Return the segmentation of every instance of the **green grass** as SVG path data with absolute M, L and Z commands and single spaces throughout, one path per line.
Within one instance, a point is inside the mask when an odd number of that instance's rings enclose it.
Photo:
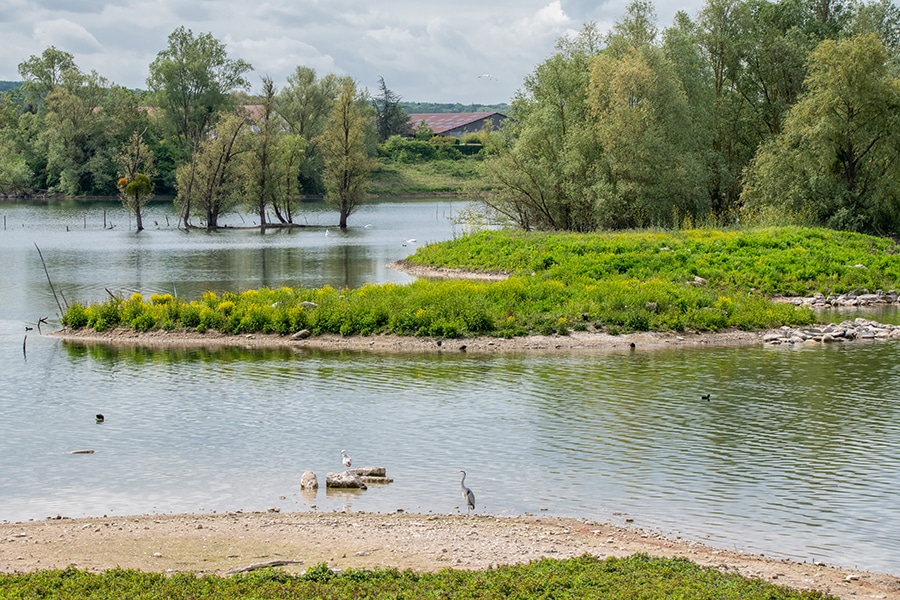
M 463 239 L 430 245 L 421 249 L 409 259 L 411 263 L 535 275 L 571 283 L 580 280 L 661 280 L 680 284 L 702 276 L 712 288 L 736 289 L 768 296 L 782 295 L 791 296 L 808 295 L 816 292 L 841 293 L 852 290 L 896 287 L 900 281 L 900 246 L 888 239 L 818 228 L 787 227 L 727 231 L 706 229 L 665 232 L 648 231 L 600 234 L 553 234 L 486 231 Z
M 459 160 L 438 160 L 422 163 L 402 163 L 390 161 L 380 161 L 378 167 L 372 175 L 367 193 L 378 196 L 451 194 L 457 194 L 472 187 L 480 189 L 486 186 L 479 184 L 479 162 L 474 159 L 463 159 Z
M 146 301 L 138 293 L 127 299 L 113 298 L 95 305 L 71 304 L 61 319 L 70 328 L 194 329 L 201 332 L 211 329 L 233 334 L 257 332 L 287 334 L 308 328 L 313 334 L 368 335 L 388 333 L 407 336 L 466 337 L 481 335 L 500 337 L 602 330 L 613 334 L 640 331 L 716 331 L 724 329 L 750 330 L 812 324 L 816 315 L 809 309 L 769 300 L 773 296 L 897 288 L 900 275 L 900 249 L 891 240 L 821 229 L 787 227 L 739 231 L 701 230 L 604 234 L 541 234 L 490 231 L 421 248 L 408 260 L 417 264 L 511 273 L 505 282 L 420 279 L 408 285 L 368 285 L 355 289 L 262 289 L 220 295 L 209 293 L 191 302 L 158 294 Z
M 302 575 L 294 576 L 270 569 L 229 577 L 185 574 L 167 575 L 119 569 L 94 574 L 72 568 L 23 574 L 0 575 L 0 596 L 9 599 L 174 599 L 223 599 L 248 598 L 259 599 L 312 598 L 348 599 L 401 598 L 535 598 L 578 599 L 585 598 L 650 600 L 675 598 L 737 600 L 825 599 L 834 597 L 815 592 L 803 592 L 699 566 L 684 559 L 653 558 L 637 553 L 627 558 L 601 559 L 588 555 L 566 560 L 545 559 L 528 564 L 481 571 L 444 570 L 437 573 L 417 573 L 390 569 L 368 570 L 351 569 L 335 575 L 325 564 L 315 565 Z

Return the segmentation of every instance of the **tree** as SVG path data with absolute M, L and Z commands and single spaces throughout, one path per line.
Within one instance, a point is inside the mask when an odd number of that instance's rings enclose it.
M 144 142 L 142 133 L 134 132 L 129 140 L 122 147 L 114 160 L 120 171 L 121 176 L 118 180 L 119 193 L 123 206 L 135 215 L 137 231 L 143 231 L 142 211 L 145 204 L 152 196 L 153 187 L 150 178 L 155 172 L 152 153 Z
M 26 95 L 26 99 L 34 110 L 40 107 L 48 94 L 56 88 L 63 85 L 67 72 L 73 71 L 78 72 L 73 55 L 51 46 L 44 51 L 40 57 L 33 56 L 18 65 L 18 70 L 23 80 L 22 88 Z
M 868 2 L 858 2 L 853 4 L 851 8 L 852 14 L 847 26 L 847 32 L 851 35 L 860 35 L 868 33 L 875 33 L 885 46 L 889 53 L 895 68 L 900 68 L 900 25 L 900 8 L 890 0 L 875 0 Z
M 597 51 L 595 26 L 589 23 L 575 39 L 563 38 L 557 45 L 557 52 L 541 64 L 525 80 L 523 88 L 513 100 L 509 119 L 501 131 L 508 141 L 484 161 L 485 167 L 494 187 L 493 193 L 483 200 L 490 210 L 524 229 L 591 231 L 596 227 L 594 184 L 600 176 L 603 149 L 596 139 L 596 127 L 588 109 L 587 96 L 591 61 Z
M 190 205 L 193 210 L 200 210 L 205 217 L 207 230 L 217 229 L 219 216 L 239 204 L 243 196 L 243 170 L 239 160 L 246 147 L 246 119 L 244 115 L 233 112 L 219 119 L 213 136 L 202 141 L 189 163 L 179 166 L 176 177 L 178 192 L 177 201 L 183 202 L 182 213 L 184 215 L 184 204 Z
M 591 74 L 590 103 L 596 122 L 598 138 L 604 149 L 606 172 L 597 199 L 600 224 L 612 228 L 655 226 L 679 226 L 684 217 L 698 218 L 709 212 L 705 191 L 706 181 L 702 162 L 694 142 L 691 117 L 686 95 L 672 65 L 660 48 L 646 45 L 643 49 L 633 48 L 621 58 L 604 52 L 594 60 Z
M 267 224 L 266 210 L 268 205 L 277 206 L 277 187 L 280 178 L 277 172 L 279 167 L 276 149 L 280 137 L 283 133 L 282 121 L 275 112 L 276 89 L 272 80 L 268 77 L 264 77 L 260 113 L 252 118 L 255 132 L 250 141 L 251 149 L 247 162 L 248 170 L 247 186 L 248 198 L 258 214 L 261 228 L 265 228 Z
M 412 133 L 408 115 L 403 109 L 400 103 L 402 98 L 387 88 L 383 77 L 379 77 L 379 95 L 372 100 L 376 112 L 375 123 L 379 143 L 383 142 L 393 135 L 408 136 Z
M 97 192 L 105 187 L 107 194 L 113 190 L 112 181 L 106 182 L 96 179 L 95 174 L 103 172 L 102 166 L 109 163 L 110 155 L 107 150 L 108 133 L 106 126 L 109 115 L 101 110 L 109 88 L 109 83 L 95 72 L 85 75 L 76 70 L 68 70 L 65 75 L 63 85 L 57 86 L 44 97 L 43 124 L 40 140 L 46 151 L 46 183 L 49 189 L 69 195 Z M 110 184 L 107 188 L 104 183 Z
M 160 52 L 151 64 L 147 84 L 156 104 L 163 110 L 163 118 L 178 139 L 182 159 L 189 159 L 214 126 L 218 115 L 229 111 L 234 105 L 233 91 L 237 89 L 247 89 L 250 85 L 243 75 L 251 69 L 251 65 L 242 60 L 227 58 L 226 46 L 207 33 L 195 36 L 191 30 L 179 27 L 168 37 L 168 48 Z M 190 201 L 182 202 L 181 220 L 187 226 L 191 210 Z
M 811 55 L 805 94 L 790 111 L 781 135 L 761 148 L 748 170 L 743 197 L 749 210 L 774 205 L 790 213 L 804 215 L 832 228 L 856 230 L 884 235 L 900 234 L 900 81 L 889 67 L 889 54 L 875 33 L 822 42 Z
M 287 124 L 290 132 L 303 140 L 304 153 L 298 157 L 300 161 L 297 167 L 301 193 L 320 193 L 324 191 L 324 185 L 322 181 L 323 161 L 318 145 L 318 141 L 341 87 L 349 78 L 336 76 L 330 73 L 321 78 L 317 78 L 315 70 L 300 65 L 288 79 L 288 84 L 279 92 L 277 100 L 277 111 Z
M 369 176 L 374 166 L 370 154 L 370 147 L 367 129 L 371 128 L 369 116 L 365 112 L 366 103 L 365 98 L 357 92 L 355 84 L 351 81 L 344 82 L 319 141 L 324 160 L 324 173 L 323 177 L 326 188 L 326 200 L 340 211 L 339 228 L 346 229 L 348 217 L 363 200 Z

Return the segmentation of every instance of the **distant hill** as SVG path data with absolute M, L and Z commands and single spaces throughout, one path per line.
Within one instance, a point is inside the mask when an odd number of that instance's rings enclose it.
M 8 91 L 14 89 L 21 87 L 22 83 L 21 81 L 10 81 L 0 80 L 0 94 Z
M 507 114 L 509 110 L 509 105 L 505 103 L 489 105 L 448 103 L 411 102 L 401 101 L 399 106 L 408 114 L 435 113 L 462 113 L 485 112 L 496 112 Z

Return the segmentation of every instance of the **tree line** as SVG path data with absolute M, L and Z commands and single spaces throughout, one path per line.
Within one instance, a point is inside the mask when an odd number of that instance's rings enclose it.
M 378 96 L 370 97 L 352 78 L 329 73 L 321 77 L 312 69 L 299 65 L 279 91 L 269 77 L 263 77 L 260 92 L 250 96 L 249 63 L 229 57 L 225 45 L 208 33 L 197 35 L 181 26 L 168 37 L 168 45 L 150 65 L 146 92 L 112 84 L 95 72 L 85 73 L 76 65 L 73 55 L 52 47 L 18 65 L 23 84 L 7 91 L 0 101 L 0 194 L 29 194 L 118 196 L 136 216 L 138 229 L 142 229 L 141 209 L 153 194 L 173 195 L 181 210 L 179 224 L 189 228 L 196 217 L 208 228 L 216 228 L 219 216 L 240 205 L 255 210 L 261 226 L 292 224 L 302 195 L 324 194 L 339 212 L 341 228 L 362 198 L 379 141 L 408 131 L 407 116 L 399 107 L 400 98 L 382 80 Z
M 751 221 L 800 222 L 885 235 L 900 235 L 900 9 L 888 0 L 708 0 L 695 20 L 680 11 L 669 28 L 658 30 L 653 4 L 640 0 L 630 3 L 623 18 L 605 35 L 589 22 L 578 34 L 560 39 L 553 54 L 528 75 L 513 101 L 497 152 L 484 163 L 496 187 L 483 201 L 495 215 L 522 228 L 583 231 L 653 226 L 676 227 L 694 223 L 726 224 Z

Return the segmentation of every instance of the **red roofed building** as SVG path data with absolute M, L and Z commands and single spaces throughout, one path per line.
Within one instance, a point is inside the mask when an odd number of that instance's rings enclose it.
M 435 135 L 453 137 L 460 137 L 465 134 L 482 131 L 486 124 L 490 124 L 491 129 L 496 129 L 507 117 L 499 112 L 476 112 L 472 113 L 427 113 L 409 114 L 410 127 L 414 130 L 423 122 L 432 130 Z

